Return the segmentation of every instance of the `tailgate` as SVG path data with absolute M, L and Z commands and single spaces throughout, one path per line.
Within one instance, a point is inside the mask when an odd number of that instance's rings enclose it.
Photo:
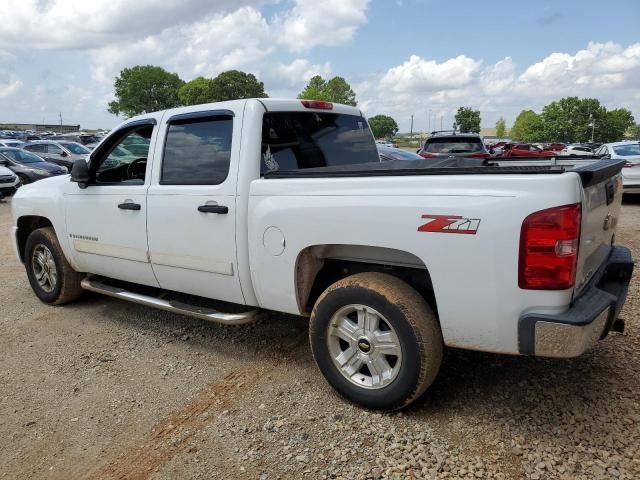
M 609 255 L 614 238 L 621 207 L 623 189 L 621 171 L 625 161 L 598 161 L 596 163 L 573 170 L 580 175 L 584 191 L 582 206 L 582 220 L 576 279 L 575 295 L 580 292 Z

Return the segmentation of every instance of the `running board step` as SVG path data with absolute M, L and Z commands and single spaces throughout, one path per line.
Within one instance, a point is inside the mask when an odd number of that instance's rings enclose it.
M 224 313 L 210 308 L 206 308 L 172 300 L 167 300 L 127 290 L 118 286 L 107 284 L 94 277 L 87 277 L 81 281 L 81 287 L 86 290 L 106 295 L 112 297 L 155 308 L 200 319 L 227 325 L 237 325 L 250 323 L 256 320 L 259 311 L 255 309 L 239 313 Z

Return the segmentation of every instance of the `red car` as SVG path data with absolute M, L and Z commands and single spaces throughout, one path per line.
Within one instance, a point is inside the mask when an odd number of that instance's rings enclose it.
M 504 157 L 550 157 L 558 155 L 554 152 L 549 150 L 543 150 L 538 147 L 534 145 L 528 144 L 506 144 L 503 148 L 501 156 Z
M 563 150 L 566 146 L 565 144 L 561 143 L 551 143 L 549 144 L 545 144 L 544 147 L 545 150 L 554 151 L 559 151 Z

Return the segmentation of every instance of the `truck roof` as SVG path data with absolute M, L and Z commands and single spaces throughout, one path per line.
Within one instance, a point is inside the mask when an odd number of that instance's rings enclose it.
M 211 110 L 227 109 L 234 110 L 242 109 L 247 102 L 258 102 L 263 105 L 266 110 L 271 112 L 276 111 L 312 111 L 341 114 L 356 115 L 360 116 L 362 113 L 358 108 L 341 104 L 330 102 L 331 109 L 319 108 L 315 108 L 312 106 L 305 106 L 302 99 L 253 98 L 249 99 L 234 100 L 181 107 L 143 114 L 128 119 L 125 123 L 137 120 L 148 118 L 162 112 L 174 114 L 179 114 Z M 308 101 L 313 104 L 314 101 Z

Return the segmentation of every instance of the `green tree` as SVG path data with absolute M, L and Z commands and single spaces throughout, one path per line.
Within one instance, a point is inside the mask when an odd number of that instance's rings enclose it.
M 161 67 L 146 65 L 123 69 L 115 80 L 114 87 L 116 100 L 108 104 L 108 111 L 116 115 L 122 114 L 128 118 L 139 114 L 151 112 L 179 106 L 178 91 L 184 83 L 177 74 L 168 72 Z
M 457 112 L 455 116 L 455 120 L 460 132 L 465 133 L 479 133 L 481 128 L 481 119 L 479 110 L 475 110 L 470 107 L 460 107 Z
M 398 130 L 398 126 L 396 122 L 392 117 L 384 115 L 377 115 L 369 118 L 369 124 L 371 128 L 373 134 L 375 138 L 388 138 L 392 137 L 396 134 Z
M 496 122 L 496 136 L 499 138 L 504 138 L 506 135 L 506 122 L 504 118 L 500 117 Z
M 302 92 L 299 92 L 298 99 L 321 100 L 344 104 L 353 106 L 357 106 L 356 95 L 347 81 L 342 77 L 336 76 L 326 82 L 321 76 L 317 75 L 310 79 L 309 83 Z
M 542 141 L 543 133 L 542 120 L 540 116 L 531 110 L 522 110 L 516 119 L 510 132 L 510 136 L 515 140 L 525 142 L 533 142 Z
M 594 138 L 598 141 L 608 143 L 622 140 L 629 129 L 634 128 L 634 118 L 631 112 L 628 109 L 622 108 L 606 111 L 605 115 L 600 120 L 600 125 L 596 122 L 594 130 Z
M 252 98 L 267 98 L 268 96 L 264 90 L 264 84 L 257 79 L 253 74 L 248 74 L 244 72 L 236 70 L 232 70 L 223 72 L 213 79 L 211 85 L 213 96 L 213 101 L 221 101 Z
M 212 79 L 205 78 L 201 76 L 196 78 L 185 84 L 178 90 L 178 98 L 183 105 L 193 105 L 209 103 L 216 101 L 216 97 Z
M 640 140 L 640 124 L 635 124 L 629 128 L 627 132 L 627 137 L 633 139 Z
M 606 114 L 606 110 L 597 99 L 570 97 L 566 97 L 553 102 L 544 107 L 541 115 L 543 128 L 543 136 L 545 140 L 554 141 L 560 141 L 568 143 L 588 141 L 591 137 L 591 129 L 590 125 L 593 119 L 596 121 L 596 125 L 600 124 Z

